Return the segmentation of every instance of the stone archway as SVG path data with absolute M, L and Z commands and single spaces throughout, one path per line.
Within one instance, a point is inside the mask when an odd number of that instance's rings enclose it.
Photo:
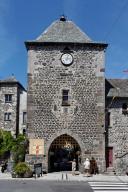
M 72 166 L 71 166 L 73 159 L 76 159 L 77 167 L 77 171 L 79 168 L 79 158 L 78 158 L 81 151 L 80 147 L 78 143 L 74 138 L 69 135 L 65 134 L 63 134 L 59 136 L 51 143 L 48 154 L 48 168 L 49 172 L 60 171 L 71 171 Z

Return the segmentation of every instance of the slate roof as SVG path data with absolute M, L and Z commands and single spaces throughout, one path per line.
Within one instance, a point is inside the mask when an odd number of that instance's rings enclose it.
M 53 22 L 35 41 L 42 42 L 80 42 L 84 43 L 91 42 L 91 39 L 77 26 L 71 21 L 61 21 L 60 20 Z
M 0 79 L 0 84 L 3 85 L 13 85 L 11 84 L 15 85 L 13 84 L 20 86 L 23 90 L 27 91 L 25 89 L 22 85 L 15 77 L 16 76 L 11 76 L 5 79 L 1 80 Z
M 107 96 L 108 97 L 115 97 L 113 96 L 120 97 L 128 97 L 128 79 L 107 79 L 107 80 L 110 84 L 110 88 L 108 93 Z
M 26 41 L 25 44 L 28 45 L 32 44 L 33 43 L 84 43 L 95 44 L 102 45 L 106 47 L 107 47 L 107 44 L 103 43 L 99 43 L 92 41 L 88 35 L 83 32 L 80 28 L 71 21 L 64 19 L 66 20 L 61 20 L 61 17 L 60 20 L 58 20 L 54 22 L 35 40 Z
M 4 82 L 2 83 L 7 82 L 18 82 L 16 78 L 15 79 L 15 75 L 14 77 L 13 75 L 5 79 L 1 80 L 0 81 L 0 82 Z

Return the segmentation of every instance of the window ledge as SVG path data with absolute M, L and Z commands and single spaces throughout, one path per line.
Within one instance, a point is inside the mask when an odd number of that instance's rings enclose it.
M 62 103 L 62 106 L 66 107 L 64 106 L 70 106 L 70 104 L 68 103 Z

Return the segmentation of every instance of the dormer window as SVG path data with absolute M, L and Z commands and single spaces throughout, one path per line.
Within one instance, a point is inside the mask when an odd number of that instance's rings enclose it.
M 122 114 L 126 115 L 127 113 L 128 115 L 128 107 L 126 103 L 123 103 L 122 108 Z

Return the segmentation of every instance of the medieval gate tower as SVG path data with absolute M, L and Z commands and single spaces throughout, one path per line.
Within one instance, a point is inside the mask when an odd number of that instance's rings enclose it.
M 27 132 L 30 140 L 30 147 L 29 154 L 27 158 L 32 161 L 36 160 L 42 162 L 46 166 L 48 171 L 53 171 L 70 170 L 71 168 L 70 162 L 75 158 L 77 162 L 77 169 L 83 170 L 83 165 L 82 163 L 86 157 L 90 158 L 93 157 L 96 159 L 100 172 L 105 171 L 105 92 L 105 88 L 104 65 L 106 44 L 94 42 L 71 21 L 67 20 L 65 17 L 61 17 L 60 20 L 56 21 L 35 40 L 25 42 L 28 52 L 28 99 L 27 103 L 28 117 L 28 128 Z

